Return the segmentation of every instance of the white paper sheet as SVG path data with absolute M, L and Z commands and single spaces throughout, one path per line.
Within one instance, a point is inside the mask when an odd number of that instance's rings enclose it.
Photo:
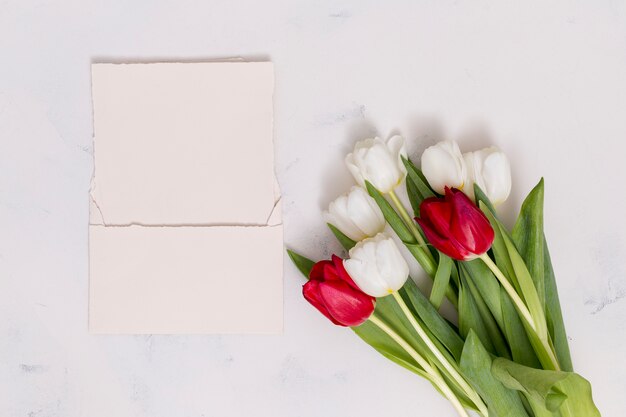
M 95 136 L 95 167 L 91 193 L 90 232 L 90 331 L 94 333 L 276 333 L 282 330 L 282 231 L 279 200 L 273 170 L 272 121 L 273 68 L 271 62 L 245 63 L 222 63 L 93 64 L 92 71 Z

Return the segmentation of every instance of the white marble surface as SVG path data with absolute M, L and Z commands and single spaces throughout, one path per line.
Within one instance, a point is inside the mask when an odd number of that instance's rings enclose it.
M 0 415 L 8 417 L 335 416 L 453 416 L 453 411 L 426 383 L 383 359 L 347 330 L 333 327 L 300 298 L 301 279 L 293 266 L 285 262 L 285 332 L 283 336 L 90 336 L 87 332 L 87 255 L 88 191 L 92 168 L 92 129 L 89 69 L 91 61 L 203 60 L 235 56 L 261 60 L 271 59 L 276 65 L 276 142 L 277 170 L 284 198 L 286 244 L 318 259 L 337 249 L 320 217 L 321 208 L 352 183 L 341 161 L 353 141 L 370 134 L 403 133 L 411 142 L 412 155 L 437 139 L 454 138 L 465 148 L 495 143 L 511 155 L 514 166 L 514 195 L 504 210 L 509 223 L 520 200 L 541 175 L 546 176 L 546 233 L 550 241 L 576 368 L 593 383 L 596 401 L 605 417 L 626 414 L 623 392 L 626 388 L 626 265 L 626 199 L 624 193 L 626 138 L 626 4 L 618 1 L 361 1 L 170 1 L 0 0 Z

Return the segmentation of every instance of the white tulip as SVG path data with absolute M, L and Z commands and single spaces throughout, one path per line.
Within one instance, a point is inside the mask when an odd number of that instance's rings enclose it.
M 467 174 L 466 165 L 458 145 L 455 141 L 442 141 L 428 148 L 423 152 L 421 160 L 421 170 L 432 188 L 440 194 L 444 194 L 446 186 L 463 190 Z
M 348 194 L 343 195 L 339 197 L 329 205 L 328 209 L 324 214 L 324 218 L 327 223 L 330 223 L 351 239 L 358 242 L 366 238 L 374 236 L 382 231 L 385 227 L 386 222 L 382 212 L 373 198 L 368 194 L 366 190 L 358 186 L 353 186 Z
M 481 150 L 464 154 L 464 158 L 467 166 L 467 173 L 466 186 L 463 191 L 471 198 L 474 198 L 474 183 L 479 186 L 494 205 L 502 204 L 508 197 L 511 190 L 511 170 L 509 161 L 506 155 L 494 147 L 489 147 Z
M 360 242 L 349 251 L 349 259 L 344 260 L 344 267 L 353 280 L 362 291 L 374 297 L 382 297 L 390 294 L 400 289 L 406 281 L 409 275 L 409 267 L 394 241 L 383 233 L 380 233 L 373 238 L 369 238 Z
M 345 162 L 356 180 L 361 186 L 365 186 L 365 181 L 368 181 L 382 193 L 387 193 L 394 190 L 402 181 L 405 177 L 407 172 L 405 167 L 401 159 L 402 156 L 406 157 L 406 152 L 404 144 L 404 140 L 401 136 L 395 135 L 385 142 L 379 138 L 367 139 L 357 142 L 352 153 L 347 156 Z

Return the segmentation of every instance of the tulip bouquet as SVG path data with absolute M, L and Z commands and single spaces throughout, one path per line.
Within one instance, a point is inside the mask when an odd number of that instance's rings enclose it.
M 303 286 L 304 298 L 335 325 L 349 327 L 363 340 L 387 358 L 430 382 L 451 404 L 461 417 L 473 412 L 484 417 L 592 417 L 601 415 L 593 402 L 590 384 L 573 370 L 550 257 L 543 231 L 543 180 L 527 195 L 513 230 L 507 230 L 499 220 L 495 207 L 508 198 L 511 187 L 510 164 L 505 154 L 493 148 L 462 154 L 456 142 L 441 142 L 423 151 L 420 170 L 407 156 L 402 136 L 394 136 L 385 142 L 378 138 L 359 141 L 345 163 L 359 185 L 331 203 L 324 216 L 329 228 L 349 254 L 347 260 L 336 256 L 316 263 L 289 249 L 289 256 L 308 280 Z M 396 241 L 403 245 L 432 280 L 432 289 L 429 294 L 423 294 L 409 275 L 409 266 Z M 445 298 L 454 308 L 455 316 L 450 321 L 439 313 Z M 402 185 L 406 188 L 410 209 L 396 193 Z

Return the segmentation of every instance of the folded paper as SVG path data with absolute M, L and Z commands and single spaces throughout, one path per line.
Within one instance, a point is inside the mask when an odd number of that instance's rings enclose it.
M 280 198 L 274 177 L 272 135 L 273 111 L 273 68 L 271 63 L 222 62 L 212 63 L 98 64 L 92 65 L 92 85 L 94 116 L 95 167 L 91 190 L 89 241 L 90 279 L 89 327 L 92 333 L 279 333 L 282 329 L 282 227 L 280 215 Z

